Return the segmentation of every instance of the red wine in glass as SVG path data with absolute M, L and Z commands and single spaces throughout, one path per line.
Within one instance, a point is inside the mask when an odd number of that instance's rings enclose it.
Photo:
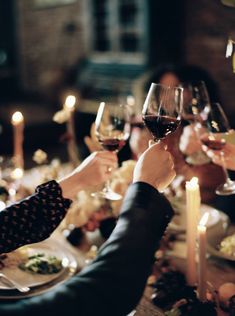
M 200 139 L 202 143 L 208 147 L 209 149 L 214 150 L 222 150 L 226 143 L 227 142 L 223 139 L 215 138 L 214 136 L 210 135 L 205 135 L 207 136 L 202 136 Z
M 180 120 L 176 118 L 168 116 L 148 115 L 144 115 L 143 117 L 143 121 L 145 125 L 148 129 L 152 135 L 155 141 L 156 140 L 162 139 L 164 138 L 175 131 L 178 127 L 180 123 Z
M 180 123 L 181 119 L 183 100 L 183 88 L 179 87 L 171 87 L 159 84 L 152 83 L 143 106 L 142 117 L 144 124 L 148 129 L 153 137 L 154 141 L 158 141 L 166 137 L 172 133 L 176 131 Z
M 124 139 L 112 138 L 105 139 L 99 138 L 99 141 L 102 146 L 105 150 L 117 152 L 123 148 L 126 142 Z

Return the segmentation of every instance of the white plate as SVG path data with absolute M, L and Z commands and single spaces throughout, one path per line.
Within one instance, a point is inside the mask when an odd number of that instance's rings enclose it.
M 169 229 L 177 231 L 185 231 L 186 227 L 186 210 L 185 206 L 183 206 L 180 211 L 180 214 L 174 216 L 170 224 L 169 225 Z M 216 209 L 211 206 L 204 204 L 202 204 L 201 207 L 201 217 L 205 212 L 209 212 L 210 216 L 207 225 L 209 228 L 217 224 L 218 224 L 222 217 L 222 215 L 223 213 Z
M 75 260 L 67 250 L 60 245 L 54 241 L 50 240 L 40 243 L 34 244 L 24 247 L 27 253 L 27 256 L 30 256 L 41 253 L 45 254 L 46 257 L 51 255 L 56 257 L 62 261 L 63 267 L 61 271 L 57 273 L 46 275 L 39 274 L 35 274 L 21 270 L 18 265 L 14 265 L 11 267 L 5 267 L 2 269 L 0 271 L 10 278 L 14 280 L 23 286 L 26 286 L 31 288 L 41 286 L 51 282 L 61 277 L 65 272 L 68 266 L 73 265 L 74 269 L 76 269 L 77 265 Z M 12 290 L 16 288 L 9 286 L 0 280 L 0 290 Z

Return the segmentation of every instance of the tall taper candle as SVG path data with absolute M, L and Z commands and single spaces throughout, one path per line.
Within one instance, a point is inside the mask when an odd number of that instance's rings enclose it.
M 192 286 L 196 284 L 197 280 L 196 252 L 197 227 L 199 218 L 200 204 L 200 195 L 198 182 L 198 178 L 193 177 L 190 181 L 186 182 L 186 236 L 187 258 L 187 270 L 186 275 L 188 284 Z
M 24 158 L 23 151 L 24 131 L 24 118 L 21 112 L 17 111 L 12 116 L 11 122 L 13 126 L 13 136 L 14 138 L 13 143 L 14 148 L 13 151 L 13 155 L 15 166 L 16 168 L 20 168 L 23 169 L 24 167 Z
M 207 239 L 206 237 L 207 233 L 207 229 L 206 224 L 210 215 L 207 211 L 203 216 L 197 228 L 198 238 L 198 294 L 199 298 L 202 302 L 206 300 L 207 279 L 207 273 L 206 254 L 206 247 Z
M 70 115 L 68 120 L 67 123 L 67 132 L 69 137 L 68 142 L 68 153 L 70 162 L 72 163 L 75 168 L 77 166 L 79 161 L 78 156 L 78 152 L 77 148 L 75 131 L 74 120 L 74 114 L 76 101 L 76 97 L 72 95 L 68 95 L 65 101 L 64 108 L 69 111 L 70 111 Z

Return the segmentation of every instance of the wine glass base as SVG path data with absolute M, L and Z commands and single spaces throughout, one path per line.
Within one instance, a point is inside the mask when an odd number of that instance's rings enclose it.
M 222 195 L 223 197 L 223 195 L 227 196 L 225 195 L 230 195 L 235 194 L 235 182 L 231 181 L 227 182 L 226 183 L 221 185 L 217 187 L 215 192 L 216 192 L 217 195 Z
M 97 198 L 101 198 L 109 200 L 116 201 L 120 200 L 124 197 L 123 196 L 111 190 L 105 190 L 103 191 L 91 193 L 91 196 Z

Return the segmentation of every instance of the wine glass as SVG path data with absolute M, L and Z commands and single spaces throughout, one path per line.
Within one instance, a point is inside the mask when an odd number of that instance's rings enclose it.
M 162 139 L 166 137 L 177 129 L 181 121 L 181 117 L 183 101 L 183 87 L 170 87 L 160 84 L 152 83 L 143 106 L 142 114 L 143 116 L 143 122 L 150 132 L 154 140 L 154 141 L 158 142 Z
M 221 195 L 228 195 L 235 194 L 235 182 L 230 179 L 228 172 L 225 166 L 224 159 L 223 147 L 225 146 L 226 142 L 226 136 L 231 130 L 229 122 L 220 104 L 218 103 L 212 103 L 209 109 L 207 119 L 205 120 L 205 124 L 207 132 L 200 136 L 201 143 L 205 145 L 210 149 L 220 151 L 222 166 L 225 176 L 225 183 L 221 184 L 216 190 L 216 194 Z
M 125 144 L 130 134 L 130 121 L 129 112 L 126 106 L 121 104 L 113 105 L 109 103 L 101 102 L 98 110 L 95 122 L 95 130 L 97 138 L 104 150 L 112 151 L 117 153 Z M 113 191 L 110 187 L 110 183 L 111 182 L 107 181 L 103 190 L 99 192 L 92 193 L 92 197 L 100 197 L 105 198 L 109 200 L 119 200 L 123 197 L 121 195 Z
M 181 85 L 184 89 L 184 98 L 183 115 L 182 113 L 183 118 L 187 120 L 191 123 L 201 123 L 205 117 L 210 103 L 210 100 L 208 92 L 206 85 L 204 81 L 194 81 L 190 83 L 185 83 Z
M 209 109 L 210 101 L 209 94 L 206 85 L 204 81 L 193 81 L 193 82 L 181 84 L 184 88 L 184 99 L 183 112 L 182 117 L 190 123 L 194 130 L 196 135 L 197 139 L 200 140 L 200 135 L 202 128 L 203 121 L 206 119 L 208 110 Z M 210 160 L 203 151 L 198 151 L 186 157 L 186 162 L 193 165 L 201 165 L 209 162 Z

